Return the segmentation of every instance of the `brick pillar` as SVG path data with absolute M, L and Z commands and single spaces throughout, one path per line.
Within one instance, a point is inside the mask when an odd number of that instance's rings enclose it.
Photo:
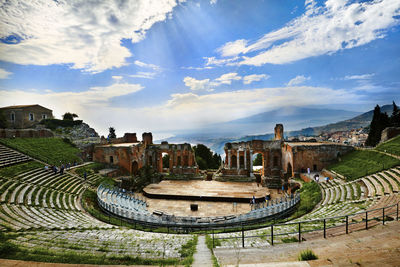
M 245 171 L 247 168 L 247 164 L 246 159 L 247 161 L 247 155 L 246 157 L 247 153 L 247 148 L 245 148 L 244 153 L 244 167 Z
M 237 159 L 237 170 L 241 169 L 240 168 L 240 151 L 238 150 L 236 151 Z
M 228 150 L 228 169 L 232 168 L 231 167 L 231 150 Z
M 169 153 L 168 152 L 169 158 L 169 170 L 171 174 L 173 171 L 173 167 L 174 157 L 173 152 Z

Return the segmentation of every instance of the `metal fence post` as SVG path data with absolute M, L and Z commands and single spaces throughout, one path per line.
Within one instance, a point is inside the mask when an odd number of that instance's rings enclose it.
M 368 230 L 368 211 L 366 211 L 366 230 Z
M 324 238 L 326 238 L 326 219 L 323 220 L 324 224 Z
M 273 247 L 274 243 L 273 230 L 273 225 L 271 225 L 271 244 Z
M 348 215 L 346 215 L 346 234 L 348 234 Z
M 383 215 L 382 213 L 383 221 L 383 226 L 385 223 L 385 207 L 383 207 L 382 211 Z
M 242 247 L 244 248 L 245 247 L 244 242 L 244 230 L 242 225 Z
M 300 243 L 301 241 L 301 224 L 299 221 L 298 228 L 298 237 Z

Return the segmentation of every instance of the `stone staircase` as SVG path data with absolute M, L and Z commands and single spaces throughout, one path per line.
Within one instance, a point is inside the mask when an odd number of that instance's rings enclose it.
M 32 159 L 30 157 L 16 151 L 5 146 L 0 144 L 0 168 L 16 164 L 29 161 Z

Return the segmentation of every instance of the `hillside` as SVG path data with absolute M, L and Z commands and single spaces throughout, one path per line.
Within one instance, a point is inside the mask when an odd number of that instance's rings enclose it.
M 0 139 L 0 143 L 15 149 L 34 158 L 38 159 L 45 162 L 49 164 L 57 165 L 57 167 L 61 163 L 68 163 L 79 162 L 83 161 L 79 158 L 80 150 L 71 144 L 69 141 L 58 138 L 16 138 L 14 139 Z

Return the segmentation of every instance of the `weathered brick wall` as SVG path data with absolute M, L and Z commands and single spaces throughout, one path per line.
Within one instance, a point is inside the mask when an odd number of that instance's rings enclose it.
M 52 111 L 47 109 L 40 106 L 29 106 L 31 107 L 17 108 L 8 108 L 2 109 L 7 120 L 8 126 L 10 128 L 15 128 L 19 129 L 31 127 L 39 122 L 43 119 L 43 115 L 45 115 L 47 119 L 52 119 L 53 117 Z M 33 114 L 33 121 L 29 120 L 29 113 Z M 11 116 L 12 112 L 14 115 L 15 121 L 11 121 Z
M 48 129 L 0 129 L 0 138 L 41 138 L 54 137 L 54 135 L 52 131 Z

